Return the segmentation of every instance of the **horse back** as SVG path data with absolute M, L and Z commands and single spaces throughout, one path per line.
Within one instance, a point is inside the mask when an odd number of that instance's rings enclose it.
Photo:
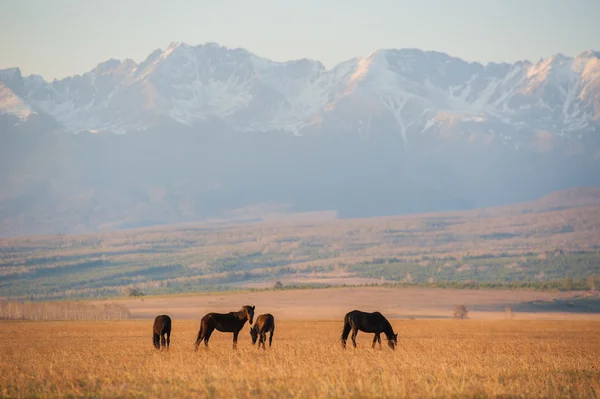
M 246 322 L 246 320 L 241 320 L 236 317 L 236 312 L 224 313 L 220 313 L 212 312 L 207 314 L 202 318 L 201 323 L 201 327 L 212 329 L 216 329 L 222 332 L 234 332 L 239 330 Z
M 377 311 L 372 313 L 368 312 L 364 312 L 359 310 L 354 310 L 347 313 L 345 318 L 345 322 L 348 323 L 355 328 L 365 332 L 378 332 L 382 331 L 389 322 L 387 320 L 381 313 Z
M 268 313 L 258 316 L 255 322 L 255 324 L 258 328 L 259 333 L 260 332 L 265 332 L 270 331 L 274 329 L 274 316 Z
M 153 327 L 153 331 L 157 334 L 163 334 L 171 331 L 171 318 L 167 315 L 160 315 L 155 318 Z

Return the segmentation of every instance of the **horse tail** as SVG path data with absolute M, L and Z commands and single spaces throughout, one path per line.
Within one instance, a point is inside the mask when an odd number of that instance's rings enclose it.
M 350 319 L 350 315 L 346 313 L 344 320 L 344 324 L 342 333 L 341 338 L 341 340 L 345 347 L 345 343 L 347 339 L 352 328 L 351 325 Z
M 156 349 L 160 349 L 160 335 L 158 333 L 154 332 L 153 333 L 153 344 Z
M 197 350 L 201 342 L 204 337 L 203 328 L 203 323 L 201 323 L 200 328 L 198 333 L 197 338 L 195 345 L 195 349 Z

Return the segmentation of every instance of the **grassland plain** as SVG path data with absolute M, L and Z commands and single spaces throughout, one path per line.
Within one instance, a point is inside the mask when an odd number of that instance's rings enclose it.
M 116 299 L 109 302 L 128 309 L 132 318 L 152 318 L 161 312 L 166 312 L 176 318 L 198 320 L 208 311 L 227 312 L 238 309 L 244 304 L 254 304 L 259 312 L 267 309 L 279 320 L 342 319 L 347 311 L 356 308 L 372 311 L 379 310 L 388 317 L 395 319 L 411 318 L 451 318 L 456 305 L 465 305 L 469 311 L 469 319 L 502 319 L 506 317 L 505 310 L 508 305 L 517 319 L 528 320 L 552 319 L 559 320 L 600 320 L 600 295 L 590 295 L 586 292 L 559 292 L 524 290 L 505 290 L 479 289 L 475 290 L 428 288 L 341 287 L 324 289 L 278 290 L 255 292 L 221 292 Z M 103 307 L 108 301 L 89 301 Z
M 399 334 L 399 347 L 394 352 L 384 344 L 383 350 L 371 349 L 372 335 L 358 333 L 358 349 L 341 349 L 339 342 L 341 321 L 281 321 L 277 323 L 273 347 L 264 351 L 252 346 L 247 326 L 242 330 L 237 352 L 231 349 L 232 334 L 214 333 L 209 346 L 193 353 L 193 344 L 198 327 L 198 321 L 174 320 L 171 351 L 156 351 L 151 344 L 151 320 L 97 321 L 3 322 L 0 331 L 0 397 L 10 398 L 123 397 L 129 398 L 214 397 L 240 398 L 321 397 L 453 397 L 596 398 L 600 396 L 600 321 L 454 320 L 392 320 L 393 327 Z

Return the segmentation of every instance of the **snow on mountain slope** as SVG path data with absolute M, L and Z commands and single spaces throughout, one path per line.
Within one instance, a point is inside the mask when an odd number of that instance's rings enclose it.
M 10 113 L 26 118 L 34 109 L 47 114 L 73 132 L 81 129 L 120 132 L 147 128 L 163 120 L 190 126 L 217 119 L 232 129 L 243 131 L 287 131 L 300 134 L 325 127 L 367 135 L 377 131 L 387 130 L 400 134 L 406 144 L 414 134 L 471 129 L 494 133 L 504 138 L 526 133 L 545 132 L 558 136 L 579 137 L 597 129 L 600 113 L 600 60 L 597 52 L 587 51 L 574 58 L 557 55 L 537 63 L 489 64 L 470 63 L 442 53 L 414 49 L 378 50 L 367 56 L 348 60 L 328 70 L 320 62 L 304 59 L 286 62 L 275 62 L 257 56 L 243 49 L 229 49 L 214 43 L 192 46 L 182 43 L 173 43 L 165 50 L 156 50 L 142 62 L 108 60 L 85 74 L 48 82 L 36 75 L 22 78 L 18 69 L 0 71 L 0 81 L 3 85 L 0 113 Z
M 112 127 L 111 120 L 118 120 L 118 114 L 107 112 L 114 96 L 124 79 L 135 70 L 136 64 L 130 60 L 121 61 L 117 60 L 110 60 L 100 64 L 91 71 L 82 75 L 78 75 L 49 83 L 45 81 L 39 76 L 34 75 L 24 78 L 24 84 L 27 98 L 37 108 L 51 116 L 66 127 L 73 130 Z
M 23 83 L 21 73 L 18 68 L 9 68 L 11 69 L 0 70 L 0 116 L 2 114 L 16 117 L 20 120 L 25 120 L 31 115 L 35 113 L 29 104 L 21 97 L 24 93 Z
M 5 114 L 14 116 L 21 120 L 25 120 L 31 115 L 35 113 L 30 106 L 25 103 L 25 101 L 18 96 L 9 88 L 2 82 L 0 80 L 0 114 Z

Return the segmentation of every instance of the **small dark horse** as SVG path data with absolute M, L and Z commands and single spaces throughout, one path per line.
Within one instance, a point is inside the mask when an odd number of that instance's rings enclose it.
M 370 313 L 357 310 L 353 310 L 345 315 L 343 331 L 341 337 L 342 347 L 346 349 L 346 341 L 351 330 L 352 330 L 352 334 L 351 338 L 354 346 L 356 349 L 356 336 L 359 330 L 368 333 L 375 333 L 372 345 L 373 349 L 375 346 L 376 342 L 378 342 L 381 350 L 381 342 L 380 333 L 384 333 L 387 337 L 390 348 L 394 349 L 397 344 L 397 334 L 395 334 L 391 325 L 387 319 L 379 312 Z
M 251 306 L 245 305 L 239 312 L 231 312 L 226 314 L 216 313 L 209 313 L 204 316 L 201 321 L 200 327 L 195 345 L 195 350 L 198 350 L 200 343 L 204 340 L 205 346 L 208 347 L 208 342 L 212 333 L 215 329 L 221 332 L 233 332 L 233 348 L 236 349 L 238 336 L 239 332 L 243 327 L 248 319 L 251 326 L 253 322 L 254 312 L 255 306 Z
M 160 349 L 161 345 L 168 349 L 170 344 L 171 322 L 171 318 L 167 315 L 160 315 L 155 318 L 153 326 L 153 344 L 156 349 Z
M 252 338 L 252 344 L 255 344 L 259 336 L 260 336 L 258 347 L 259 349 L 262 343 L 263 349 L 266 349 L 266 333 L 269 332 L 269 345 L 271 348 L 275 326 L 274 317 L 270 314 L 265 314 L 258 316 L 254 325 L 250 330 L 250 334 Z

